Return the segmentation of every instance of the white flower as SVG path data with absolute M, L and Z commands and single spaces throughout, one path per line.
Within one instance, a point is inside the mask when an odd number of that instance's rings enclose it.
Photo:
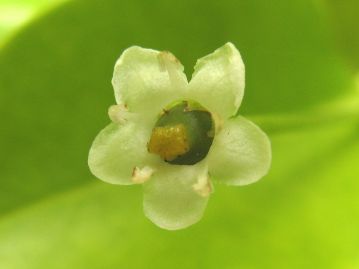
M 240 54 L 233 44 L 227 43 L 213 53 L 198 60 L 191 81 L 188 82 L 181 64 L 171 53 L 145 49 L 135 46 L 124 51 L 116 64 L 112 81 L 117 105 L 111 106 L 109 112 L 112 123 L 102 130 L 96 138 L 89 153 L 89 166 L 93 174 L 102 180 L 114 184 L 143 184 L 144 194 L 144 212 L 149 219 L 160 227 L 172 230 L 184 228 L 197 222 L 203 215 L 209 196 L 213 189 L 212 182 L 222 182 L 229 185 L 245 185 L 255 182 L 265 175 L 269 169 L 271 161 L 271 150 L 269 138 L 253 123 L 240 116 L 235 117 L 243 98 L 245 81 L 244 73 L 244 65 Z M 168 120 L 162 121 L 168 114 L 173 116 Z

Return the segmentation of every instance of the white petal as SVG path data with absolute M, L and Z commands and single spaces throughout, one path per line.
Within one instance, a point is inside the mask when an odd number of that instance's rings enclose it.
M 195 67 L 195 71 L 189 84 L 188 93 L 187 93 L 190 98 L 197 101 L 207 108 L 212 112 L 219 114 L 223 118 L 227 118 L 233 115 L 235 115 L 241 103 L 244 94 L 245 80 L 245 70 L 243 61 L 239 52 L 232 43 L 227 43 L 213 53 L 206 56 L 198 60 Z
M 91 172 L 97 177 L 102 180 L 109 183 L 127 185 L 135 183 L 139 183 L 133 181 L 133 172 L 141 169 L 151 162 L 151 158 L 155 158 L 154 156 L 147 153 L 147 142 L 149 138 L 151 129 L 143 127 L 137 122 L 137 123 L 129 121 L 125 124 L 112 123 L 102 130 L 95 139 L 90 150 L 88 162 Z M 136 181 L 138 177 L 134 177 Z
M 159 113 L 166 105 L 183 96 L 183 93 L 188 83 L 184 73 L 182 64 L 170 52 L 161 52 L 154 50 L 134 46 L 125 50 L 118 60 L 115 66 L 112 82 L 114 89 L 117 103 L 122 103 L 127 105 L 130 111 L 143 113 L 143 117 L 153 117 Z
M 246 185 L 257 181 L 267 173 L 270 167 L 271 159 L 271 147 L 270 142 L 266 134 L 256 125 L 240 116 L 229 120 L 225 123 L 222 130 L 216 135 L 208 156 L 208 161 L 210 176 L 217 181 L 225 183 L 229 185 Z
M 195 165 L 173 165 L 165 164 L 154 172 L 150 180 L 144 183 L 144 211 L 146 216 L 153 222 L 160 227 L 169 230 L 173 230 L 185 228 L 199 221 L 202 216 L 208 201 L 208 195 L 203 195 L 197 191 L 194 187 L 203 174 L 207 174 L 207 168 L 203 166 L 201 162 Z

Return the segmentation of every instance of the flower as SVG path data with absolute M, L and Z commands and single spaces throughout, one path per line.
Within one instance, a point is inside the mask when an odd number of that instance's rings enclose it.
M 169 52 L 161 52 L 136 46 L 126 49 L 116 63 L 112 80 L 117 104 L 109 108 L 109 115 L 112 122 L 99 133 L 91 147 L 88 161 L 91 172 L 100 179 L 108 183 L 125 185 L 136 184 L 143 184 L 144 196 L 143 202 L 145 215 L 154 223 L 162 228 L 172 230 L 185 228 L 200 220 L 204 212 L 209 196 L 213 190 L 212 182 L 220 182 L 230 185 L 245 185 L 257 181 L 268 172 L 271 161 L 271 148 L 269 139 L 263 131 L 253 123 L 241 116 L 236 116 L 244 94 L 244 65 L 240 54 L 232 43 L 227 43 L 220 48 L 197 61 L 192 79 L 188 82 L 181 63 Z

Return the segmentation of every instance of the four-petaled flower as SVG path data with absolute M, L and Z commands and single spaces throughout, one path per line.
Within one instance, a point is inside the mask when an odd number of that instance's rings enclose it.
M 143 202 L 145 215 L 158 226 L 170 230 L 181 229 L 193 224 L 202 217 L 210 194 L 213 190 L 212 182 L 220 182 L 230 185 L 245 185 L 257 181 L 268 172 L 271 161 L 271 148 L 269 138 L 253 123 L 241 116 L 236 116 L 243 97 L 245 84 L 244 65 L 240 54 L 232 43 L 227 43 L 213 53 L 198 60 L 191 80 L 188 82 L 181 63 L 169 52 L 161 52 L 134 46 L 126 49 L 116 63 L 112 81 L 117 105 L 110 106 L 109 113 L 112 123 L 100 132 L 93 143 L 89 155 L 89 167 L 93 174 L 105 182 L 124 185 L 143 184 L 144 196 Z

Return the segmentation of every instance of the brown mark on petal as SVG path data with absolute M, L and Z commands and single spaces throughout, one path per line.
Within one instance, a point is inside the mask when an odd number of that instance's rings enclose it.
M 167 51 L 163 51 L 158 54 L 159 65 L 160 67 L 160 71 L 164 72 L 169 70 L 168 69 L 171 67 L 169 65 L 173 64 L 177 65 L 181 63 L 180 62 L 171 52 Z
M 148 166 L 144 166 L 143 168 L 140 168 L 136 166 L 136 167 L 133 168 L 132 173 L 132 181 L 136 184 L 141 184 L 145 182 L 150 179 L 150 178 L 154 172 L 154 169 Z
M 137 167 L 134 167 L 132 171 L 132 177 L 134 177 L 135 176 Z
M 123 124 L 128 120 L 129 113 L 126 104 L 117 104 L 109 107 L 108 112 L 109 117 L 114 123 L 118 123 Z
M 192 186 L 195 192 L 199 195 L 203 197 L 207 197 L 213 192 L 213 188 L 208 176 L 208 174 L 198 177 L 197 182 Z

